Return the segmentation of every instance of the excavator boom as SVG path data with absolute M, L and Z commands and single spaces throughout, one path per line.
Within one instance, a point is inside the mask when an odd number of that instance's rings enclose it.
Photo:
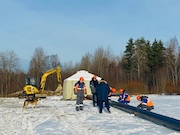
M 48 76 L 54 73 L 58 74 L 57 75 L 57 80 L 60 84 L 61 82 L 61 76 L 60 71 L 61 73 L 59 65 L 56 69 L 51 69 L 47 71 L 42 75 L 40 84 L 40 88 L 42 92 L 40 93 L 43 93 L 45 87 L 46 79 Z

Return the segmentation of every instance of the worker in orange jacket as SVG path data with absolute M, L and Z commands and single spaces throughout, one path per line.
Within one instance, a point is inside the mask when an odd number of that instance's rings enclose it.
M 146 96 L 142 96 L 138 95 L 136 98 L 137 100 L 141 102 L 137 107 L 141 109 L 150 111 L 150 110 L 154 109 L 154 105 L 152 101 Z
M 126 90 L 125 90 L 121 88 L 120 87 L 119 93 L 120 91 L 119 100 L 118 98 L 119 103 L 126 104 L 128 104 L 130 101 L 130 97 Z
M 116 92 L 116 89 L 112 87 L 110 87 L 110 93 L 108 97 L 109 100 L 111 100 L 112 93 L 113 94 L 117 93 Z
M 82 77 L 80 77 L 79 81 L 75 83 L 74 87 L 74 91 L 77 96 L 76 101 L 76 109 L 77 111 L 82 110 L 83 110 L 83 102 L 86 92 L 86 87 L 84 82 L 84 78 Z

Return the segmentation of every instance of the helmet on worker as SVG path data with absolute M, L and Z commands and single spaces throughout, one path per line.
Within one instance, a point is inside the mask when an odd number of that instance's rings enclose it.
M 112 93 L 116 93 L 116 89 L 111 87 L 110 89 Z
M 140 100 L 141 96 L 139 95 L 137 95 L 136 98 L 138 100 Z
M 93 79 L 96 79 L 98 77 L 95 75 L 94 74 Z
M 121 93 L 124 91 L 121 87 L 119 90 L 120 94 Z
M 80 77 L 79 81 L 84 81 L 84 78 L 82 77 Z

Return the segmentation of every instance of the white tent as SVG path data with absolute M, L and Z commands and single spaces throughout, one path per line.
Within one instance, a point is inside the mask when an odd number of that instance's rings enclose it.
M 79 70 L 81 71 L 77 71 L 77 73 L 76 73 L 71 76 L 67 78 L 63 81 L 63 98 L 64 100 L 71 99 L 76 99 L 76 95 L 74 93 L 74 84 L 78 81 L 81 76 L 82 78 L 83 76 L 84 80 L 86 87 L 87 91 L 87 95 L 92 95 L 91 92 L 89 85 L 90 81 L 94 75 L 95 74 L 88 73 L 90 72 L 83 70 Z M 101 78 L 97 76 L 97 80 L 100 80 Z

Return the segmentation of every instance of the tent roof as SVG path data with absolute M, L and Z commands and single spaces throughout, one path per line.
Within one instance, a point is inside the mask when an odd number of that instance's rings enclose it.
M 94 75 L 95 74 L 92 74 L 85 70 L 79 70 L 81 71 L 77 71 L 76 73 L 69 77 L 64 80 L 79 80 L 80 77 L 82 77 L 86 80 L 91 80 Z M 100 80 L 101 78 L 97 76 L 97 79 Z

